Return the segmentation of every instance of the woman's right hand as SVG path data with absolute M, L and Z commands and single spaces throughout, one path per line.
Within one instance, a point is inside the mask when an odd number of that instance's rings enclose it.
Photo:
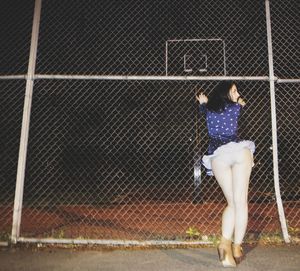
M 239 96 L 237 99 L 237 104 L 238 102 L 241 106 L 245 106 L 246 104 L 246 102 Z
M 207 96 L 202 93 L 201 93 L 197 96 L 196 94 L 196 98 L 200 104 L 207 103 L 208 101 L 208 100 Z

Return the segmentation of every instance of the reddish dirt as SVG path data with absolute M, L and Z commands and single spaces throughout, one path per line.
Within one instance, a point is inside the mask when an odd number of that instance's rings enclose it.
M 182 203 L 149 203 L 114 205 L 110 206 L 66 205 L 57 205 L 51 208 L 23 208 L 22 214 L 21 237 L 34 237 L 73 238 L 106 239 L 138 239 L 142 240 L 151 239 L 164 239 L 187 238 L 186 230 L 190 227 L 196 227 L 201 234 L 207 235 L 220 234 L 221 213 L 225 205 L 218 203 L 204 203 L 200 204 Z M 280 232 L 280 225 L 276 203 L 262 203 L 258 204 L 249 204 L 249 215 L 248 234 L 255 237 L 262 233 L 276 233 Z M 285 204 L 285 213 L 289 227 L 300 228 L 300 202 L 289 202 Z M 0 231 L 10 231 L 11 228 L 12 206 L 0 206 Z

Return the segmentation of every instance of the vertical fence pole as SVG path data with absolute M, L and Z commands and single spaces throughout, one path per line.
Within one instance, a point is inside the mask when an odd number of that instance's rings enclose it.
M 23 115 L 21 133 L 18 164 L 17 173 L 14 204 L 13 215 L 12 233 L 11 237 L 12 243 L 16 243 L 19 237 L 20 233 L 21 218 L 23 198 L 24 184 L 26 164 L 27 150 L 29 132 L 30 116 L 31 112 L 32 96 L 33 89 L 36 60 L 38 40 L 39 29 L 41 9 L 41 0 L 36 0 L 35 3 L 32 31 L 30 51 L 28 69 L 26 83 L 26 88 L 23 111 Z
M 166 63 L 165 62 L 166 68 L 166 76 L 168 76 L 168 41 L 166 41 L 165 56 L 165 61 Z
M 290 242 L 284 211 L 280 191 L 279 179 L 278 158 L 277 132 L 276 108 L 275 95 L 275 81 L 273 63 L 273 57 L 271 29 L 271 22 L 270 5 L 269 0 L 266 0 L 265 3 L 266 13 L 267 33 L 268 49 L 269 71 L 270 92 L 271 102 L 272 129 L 273 156 L 274 183 L 275 193 L 280 222 L 284 239 L 286 243 Z

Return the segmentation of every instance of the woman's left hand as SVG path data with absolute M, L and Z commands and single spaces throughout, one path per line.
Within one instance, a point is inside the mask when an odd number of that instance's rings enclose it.
M 207 96 L 202 93 L 199 93 L 201 94 L 197 96 L 196 94 L 196 98 L 200 104 L 207 103 L 208 101 L 208 100 Z

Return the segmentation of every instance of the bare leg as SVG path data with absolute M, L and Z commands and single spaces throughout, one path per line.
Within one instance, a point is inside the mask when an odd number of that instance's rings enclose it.
M 243 240 L 246 231 L 248 220 L 248 192 L 249 182 L 252 166 L 252 155 L 249 149 L 245 149 L 237 155 L 236 160 L 232 168 L 233 180 L 233 192 L 235 211 L 234 234 L 234 244 L 241 244 Z
M 217 157 L 212 160 L 212 169 L 217 181 L 221 188 L 227 201 L 227 206 L 223 212 L 222 219 L 222 236 L 227 239 L 231 239 L 234 231 L 235 215 L 234 201 L 233 194 L 233 178 L 231 166 L 222 160 Z
M 222 221 L 222 237 L 220 243 L 218 247 L 219 258 L 222 263 L 224 267 L 235 267 L 236 263 L 233 257 L 232 252 L 232 241 L 231 241 L 234 229 L 235 215 L 234 201 L 233 194 L 233 189 L 232 184 L 233 186 L 232 170 L 230 164 L 226 160 L 224 161 L 218 157 L 212 160 L 212 169 L 215 176 L 223 192 L 228 204 L 223 212 Z
M 235 267 L 236 263 L 240 263 L 243 258 L 243 255 L 241 245 L 245 234 L 248 221 L 248 202 L 247 204 L 249 182 L 253 160 L 252 155 L 249 149 L 242 149 L 242 150 L 233 154 L 223 154 L 214 158 L 212 161 L 212 170 L 223 192 L 228 204 L 223 213 L 222 222 L 222 238 L 218 250 L 220 259 L 224 267 Z M 234 244 L 231 249 L 231 239 L 234 231 Z

